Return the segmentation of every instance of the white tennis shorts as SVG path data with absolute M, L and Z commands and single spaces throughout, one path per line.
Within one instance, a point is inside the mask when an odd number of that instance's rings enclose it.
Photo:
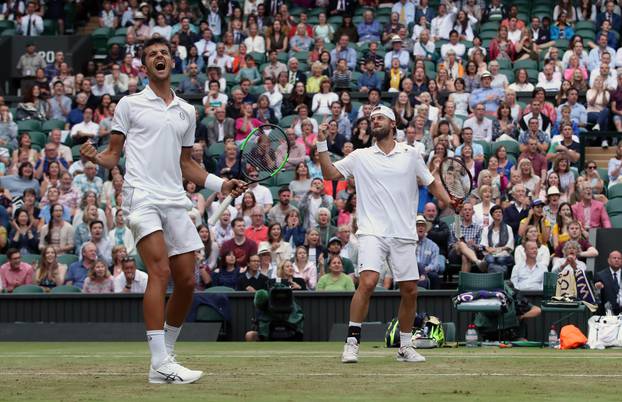
M 382 265 L 387 262 L 393 274 L 393 278 L 395 282 L 418 280 L 419 276 L 416 253 L 416 245 L 415 240 L 410 239 L 388 238 L 369 235 L 363 235 L 359 237 L 359 245 L 357 274 L 363 271 L 370 270 L 380 273 Z
M 126 224 L 133 234 L 136 244 L 144 237 L 156 231 L 163 231 L 169 257 L 201 249 L 203 245 L 195 226 L 187 212 L 192 209 L 192 202 L 186 197 L 174 200 L 166 199 L 141 189 L 132 187 L 123 187 L 123 203 L 122 208 Z

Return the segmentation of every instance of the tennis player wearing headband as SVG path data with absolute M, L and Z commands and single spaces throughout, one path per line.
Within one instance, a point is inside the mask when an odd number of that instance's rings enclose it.
M 357 215 L 359 246 L 357 273 L 359 277 L 359 285 L 351 301 L 349 329 L 342 357 L 342 363 L 357 363 L 361 331 L 361 324 L 367 315 L 370 299 L 377 284 L 381 267 L 387 261 L 399 286 L 401 297 L 399 312 L 400 337 L 401 345 L 397 355 L 397 361 L 412 362 L 426 361 L 415 350 L 412 343 L 412 329 L 416 312 L 418 272 L 415 250 L 417 241 L 416 222 L 418 199 L 418 179 L 438 199 L 442 208 L 450 203 L 449 197 L 439 180 L 434 178 L 425 164 L 420 153 L 411 146 L 395 141 L 396 126 L 394 112 L 386 106 L 376 106 L 371 113 L 372 133 L 376 141 L 372 147 L 355 150 L 343 159 L 333 164 L 327 151 L 327 124 L 320 125 L 317 144 L 323 177 L 328 180 L 338 180 L 354 176 L 357 196 Z

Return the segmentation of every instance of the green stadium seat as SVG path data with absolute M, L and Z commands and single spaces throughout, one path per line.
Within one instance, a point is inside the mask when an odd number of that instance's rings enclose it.
M 283 128 L 289 128 L 291 127 L 293 122 L 299 116 L 296 114 L 292 114 L 294 115 L 289 115 L 284 117 L 279 120 L 278 125 Z
M 610 218 L 612 225 L 613 228 L 622 228 L 622 215 L 617 215 L 615 216 L 611 216 Z
M 444 222 L 451 228 L 454 223 L 456 216 L 457 215 L 453 214 L 451 215 L 447 215 L 440 218 L 440 220 Z
M 1 265 L 7 262 L 8 260 L 8 256 L 7 258 L 6 254 L 0 254 L 0 265 Z
M 4 29 L 0 35 L 1 36 L 6 36 L 11 37 L 16 36 L 17 33 L 15 29 Z
M 513 67 L 514 70 L 521 69 L 538 69 L 538 62 L 534 60 L 529 59 L 527 60 L 521 60 L 514 62 Z
M 290 182 L 294 180 L 295 176 L 295 172 L 292 170 L 283 170 L 277 174 L 274 181 L 275 185 L 280 187 L 282 186 L 289 185 Z
M 497 35 L 497 31 L 484 31 L 480 33 L 480 38 L 483 40 L 481 41 L 494 39 Z
M 59 129 L 63 130 L 65 126 L 65 122 L 64 120 L 56 119 L 52 119 L 44 121 L 42 125 L 40 130 L 42 131 L 46 133 L 47 133 L 53 130 L 54 129 Z
M 140 256 L 139 254 L 134 254 L 136 255 L 133 255 L 137 269 L 144 272 L 147 272 L 147 268 Z
M 490 290 L 504 289 L 503 274 L 501 273 L 480 273 L 460 272 L 458 282 L 458 294 L 471 291 Z M 468 303 L 461 303 L 456 306 L 458 312 L 494 312 L 501 313 L 502 311 L 501 304 L 495 305 L 475 305 Z
M 555 41 L 555 45 L 560 51 L 564 51 L 568 49 L 569 44 L 569 40 L 567 39 L 558 39 L 556 40 Z
M 81 293 L 81 289 L 77 287 L 69 285 L 63 285 L 52 288 L 50 292 L 53 293 Z
M 493 22 L 495 21 L 491 22 L 487 22 L 481 25 L 479 29 L 480 34 L 483 32 L 497 32 L 499 28 L 500 24 L 499 22 Z
M 217 158 L 221 156 L 224 152 L 224 143 L 216 142 L 218 143 L 211 144 L 207 150 L 208 156 L 212 157 L 212 158 L 216 157 Z
M 79 260 L 79 256 L 72 254 L 62 254 L 57 257 L 57 259 L 60 264 L 64 264 L 68 266 L 75 262 Z
M 509 83 L 511 84 L 514 82 L 515 76 L 513 71 L 508 69 L 502 69 L 498 72 L 501 74 L 505 75 Z
M 614 198 L 612 199 L 611 199 L 607 202 L 606 207 L 608 213 L 610 217 L 613 216 L 622 215 L 622 198 Z
M 20 133 L 24 132 L 35 131 L 41 131 L 41 123 L 40 121 L 31 119 L 32 120 L 24 120 L 18 121 L 16 122 L 18 129 Z
M 33 294 L 44 293 L 43 289 L 41 287 L 34 285 L 23 285 L 18 287 L 13 290 L 13 294 Z
M 42 148 L 44 147 L 47 142 L 48 137 L 45 133 L 38 131 L 29 131 L 28 133 L 30 138 L 33 145 L 36 145 Z
M 0 20 L 0 30 L 11 29 L 15 29 L 15 24 L 13 20 Z
M 209 198 L 214 192 L 212 190 L 206 189 L 205 188 L 199 191 L 199 192 L 204 198 L 205 199 Z
M 114 36 L 126 36 L 128 31 L 128 28 L 126 27 L 122 27 L 117 29 L 114 31 Z
M 42 35 L 50 36 L 51 35 L 56 35 L 57 33 L 57 22 L 54 20 L 49 19 L 45 19 L 44 21 L 43 19 L 44 29 Z
M 182 82 L 185 77 L 185 75 L 183 74 L 171 74 L 171 86 L 176 87 Z
M 536 84 L 538 81 L 538 77 L 539 71 L 536 69 L 527 69 L 526 71 L 528 76 L 529 82 L 533 84 Z
M 594 41 L 595 39 L 596 33 L 591 29 L 580 29 L 582 30 L 577 30 L 575 34 L 581 37 L 585 40 L 590 41 Z
M 485 158 L 486 160 L 490 157 L 491 153 L 492 152 L 490 143 L 486 141 L 473 141 L 473 142 L 481 145 L 483 149 Z
M 609 199 L 622 198 L 622 184 L 616 184 L 608 188 L 607 193 Z
M 30 254 L 23 254 L 21 257 L 22 261 L 33 266 L 37 264 L 40 258 L 40 255 Z
M 110 38 L 106 41 L 107 48 L 110 48 L 112 45 L 117 44 L 123 48 L 125 46 L 126 42 L 126 38 L 123 36 L 114 36 Z
M 270 186 L 268 187 L 271 193 L 273 200 L 273 202 L 277 202 L 278 200 L 278 192 L 280 188 L 280 186 Z
M 577 21 L 575 24 L 575 30 L 577 31 L 585 29 L 586 30 L 590 30 L 594 32 L 595 32 L 596 28 L 595 24 L 593 21 L 589 20 L 587 21 Z
M 266 62 L 266 55 L 263 53 L 255 52 L 251 52 L 250 54 L 258 65 Z
M 80 149 L 81 145 L 74 145 L 76 146 L 72 146 L 71 151 L 72 149 L 72 157 L 74 161 L 76 161 L 80 159 Z
M 217 310 L 206 304 L 202 304 L 197 307 L 195 322 L 224 322 L 224 318 Z

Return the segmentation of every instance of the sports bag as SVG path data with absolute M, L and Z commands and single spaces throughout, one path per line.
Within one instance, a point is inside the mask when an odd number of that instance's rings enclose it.
M 441 347 L 445 342 L 445 333 L 441 321 L 435 316 L 430 316 L 426 313 L 418 313 L 415 319 L 413 334 L 413 345 L 417 348 L 432 348 Z M 385 343 L 387 348 L 395 348 L 400 347 L 399 320 L 395 318 L 389 322 L 385 336 Z
M 560 349 L 566 350 L 567 349 L 574 349 L 579 348 L 583 346 L 587 343 L 587 339 L 584 335 L 579 328 L 573 325 L 565 325 L 560 332 Z
M 588 346 L 592 349 L 603 349 L 607 347 L 622 346 L 622 317 L 610 315 L 611 316 L 592 316 L 588 321 Z

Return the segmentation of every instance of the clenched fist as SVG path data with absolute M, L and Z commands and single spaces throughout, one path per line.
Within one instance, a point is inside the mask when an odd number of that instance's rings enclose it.
M 318 130 L 317 141 L 322 141 L 326 140 L 327 136 L 328 127 L 328 123 L 324 122 L 320 124 Z
M 80 151 L 81 156 L 94 163 L 97 163 L 96 157 L 97 155 L 97 150 L 93 144 L 89 141 L 87 141 L 81 146 Z

